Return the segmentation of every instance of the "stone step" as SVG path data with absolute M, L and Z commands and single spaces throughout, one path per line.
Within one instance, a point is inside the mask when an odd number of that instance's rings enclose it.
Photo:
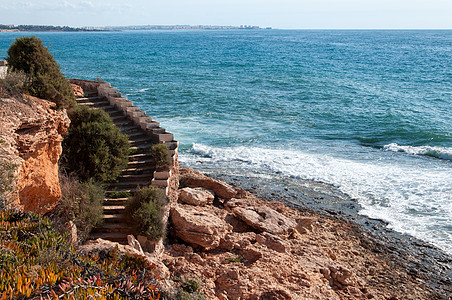
M 138 125 L 133 124 L 133 125 L 124 126 L 120 127 L 120 130 L 124 133 L 126 134 L 138 131 L 142 132 L 141 126 L 140 128 Z
M 126 223 L 128 218 L 125 214 L 104 214 L 103 218 L 104 222 L 104 225 L 108 223 Z
M 132 169 L 141 168 L 139 167 L 148 166 L 152 166 L 153 164 L 153 160 L 149 159 L 143 159 L 139 160 L 129 161 L 127 166 L 127 170 Z
M 110 118 L 112 118 L 112 119 L 116 117 L 123 116 L 123 113 L 122 112 L 115 109 L 111 109 L 104 112 L 108 112 L 106 113 L 109 114 Z
M 103 202 L 103 206 L 124 206 L 128 200 L 128 198 L 105 198 Z
M 76 99 L 76 100 L 78 103 L 89 102 L 96 102 L 96 101 L 105 99 L 104 97 L 100 96 L 93 96 L 91 97 L 81 97 Z
M 126 132 L 126 135 L 130 138 L 128 139 L 142 138 L 146 137 L 146 138 L 150 139 L 150 138 L 144 131 L 137 129 L 138 130 L 134 130 Z
M 136 146 L 141 145 L 147 143 L 152 143 L 151 139 L 149 137 L 145 136 L 144 137 L 136 138 L 129 138 L 129 141 L 131 145 Z
M 145 149 L 149 149 L 154 145 L 156 144 L 154 143 L 153 143 L 149 141 L 149 142 L 137 145 L 134 145 L 129 148 L 138 150 L 141 149 L 141 150 Z
M 117 126 L 121 128 L 119 129 L 126 128 L 127 128 L 133 125 L 137 126 L 133 123 L 133 121 L 127 118 L 126 120 L 121 120 L 113 121 L 113 123 Z M 138 125 L 137 127 L 139 128 Z
M 123 205 L 104 205 L 103 208 L 104 214 L 112 214 L 110 215 L 116 214 L 120 214 L 125 213 L 125 206 Z
M 105 190 L 107 191 L 105 192 L 107 196 L 117 192 L 123 191 L 128 192 L 133 195 L 135 193 L 138 191 L 138 188 L 118 188 L 114 190 L 113 189 L 109 190 Z
M 111 120 L 112 118 L 113 123 L 127 120 L 130 120 L 127 116 L 120 114 L 112 116 L 110 115 Z
M 137 168 L 132 168 L 125 170 L 123 170 L 119 178 L 124 177 L 124 178 L 130 176 L 147 176 L 152 179 L 155 168 L 152 166 L 143 166 L 145 167 Z
M 153 171 L 151 172 L 152 169 L 143 170 L 146 172 L 128 174 L 122 174 L 116 179 L 120 182 L 129 181 L 133 182 L 138 181 L 148 181 L 152 180 L 153 176 Z
M 145 186 L 149 185 L 151 182 L 152 178 L 148 180 L 134 180 L 132 179 L 128 181 L 124 181 L 120 182 L 110 183 L 109 188 L 110 189 L 121 188 L 133 188 Z
M 130 224 L 126 223 L 111 223 L 107 224 L 104 224 L 103 226 L 93 229 L 92 233 L 114 233 L 112 232 L 119 233 L 129 234 L 132 232 Z
M 127 234 L 123 233 L 109 232 L 105 233 L 94 233 L 90 235 L 90 239 L 94 240 L 98 238 L 105 239 L 103 240 L 108 240 L 114 242 L 116 242 L 127 245 Z
M 151 159 L 151 153 L 149 152 L 145 152 L 147 153 L 138 153 L 130 154 L 129 157 L 129 162 L 134 161 L 147 160 Z

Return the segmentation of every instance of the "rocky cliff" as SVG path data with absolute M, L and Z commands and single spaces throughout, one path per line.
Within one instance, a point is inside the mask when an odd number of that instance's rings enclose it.
M 7 98 L 0 98 L 0 145 L 0 157 L 3 161 L 12 162 L 16 167 L 14 174 L 15 178 L 16 195 L 14 205 L 22 210 L 43 213 L 53 208 L 61 197 L 61 192 L 58 177 L 58 160 L 62 152 L 62 134 L 69 128 L 70 121 L 65 111 L 58 111 L 53 109 L 54 104 L 48 101 L 24 95 L 23 99 Z

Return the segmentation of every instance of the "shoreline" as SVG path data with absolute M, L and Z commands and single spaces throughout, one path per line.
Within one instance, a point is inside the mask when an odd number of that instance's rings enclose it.
M 299 211 L 334 219 L 350 224 L 355 232 L 367 240 L 372 251 L 383 256 L 388 260 L 405 270 L 409 274 L 424 279 L 433 290 L 441 295 L 452 297 L 452 256 L 433 245 L 409 235 L 400 233 L 387 227 L 387 223 L 381 220 L 373 219 L 359 213 L 361 206 L 357 202 L 334 187 L 324 183 L 292 178 L 288 178 L 276 184 L 274 178 L 256 178 L 244 176 L 238 176 L 223 174 L 214 170 L 205 170 L 195 166 L 195 170 L 203 173 L 217 180 L 223 181 L 236 188 L 243 189 L 266 201 L 279 201 Z

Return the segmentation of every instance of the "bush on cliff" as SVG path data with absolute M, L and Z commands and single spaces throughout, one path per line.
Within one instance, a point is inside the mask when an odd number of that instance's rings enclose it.
M 53 211 L 48 214 L 57 229 L 63 233 L 66 229 L 67 224 L 70 220 L 76 225 L 78 238 L 79 242 L 84 242 L 88 237 L 92 229 L 101 224 L 103 220 L 103 201 L 105 197 L 105 192 L 102 186 L 91 180 L 87 182 L 80 183 L 75 177 L 68 176 L 60 172 L 60 184 L 62 195 L 61 200 Z
M 138 234 L 146 236 L 150 239 L 156 241 L 163 237 L 165 235 L 166 231 L 163 220 L 164 210 L 163 212 L 163 207 L 167 202 L 166 195 L 162 189 L 153 186 L 149 186 L 140 189 L 132 198 L 130 198 L 126 206 L 126 210 L 135 225 Z
M 18 38 L 9 48 L 7 57 L 8 65 L 11 71 L 23 71 L 29 77 L 30 81 L 25 87 L 30 95 L 45 99 L 56 103 L 58 108 L 71 108 L 75 106 L 76 102 L 73 91 L 68 81 L 61 72 L 58 64 L 39 38 L 32 36 Z
M 162 144 L 157 144 L 153 146 L 152 146 L 150 150 L 151 157 L 156 165 L 156 166 L 161 167 L 169 167 L 171 164 L 170 160 L 169 151 L 166 145 Z
M 63 143 L 63 154 L 61 159 L 62 165 L 69 173 L 75 173 L 83 182 L 91 178 L 99 182 L 106 182 L 115 180 L 119 175 L 122 169 L 126 167 L 128 162 L 129 144 L 127 137 L 114 125 L 108 114 L 101 110 L 91 109 L 85 106 L 78 106 L 69 112 L 69 117 L 71 120 L 71 125 L 65 136 Z
M 7 157 L 4 157 L 2 149 L 0 147 L 0 210 L 5 210 L 10 207 L 11 204 L 14 200 L 16 191 L 14 185 L 14 174 L 18 166 L 10 162 Z M 3 143 L 5 141 L 0 140 L 0 143 Z
M 5 98 L 10 97 L 14 97 L 18 99 L 22 99 L 22 95 L 25 91 L 25 87 L 29 84 L 30 81 L 27 75 L 22 71 L 17 71 L 15 72 L 8 72 L 4 78 L 0 80 L 0 96 Z

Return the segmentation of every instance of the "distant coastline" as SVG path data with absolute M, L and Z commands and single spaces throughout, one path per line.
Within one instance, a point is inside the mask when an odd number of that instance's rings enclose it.
M 167 31 L 176 30 L 266 30 L 273 29 L 270 27 L 262 28 L 258 26 L 251 25 L 231 26 L 207 25 L 144 25 L 122 26 L 89 27 L 82 27 L 78 28 L 66 26 L 35 25 L 6 25 L 0 24 L 0 32 L 85 32 L 114 31 L 137 30 L 169 30 Z

